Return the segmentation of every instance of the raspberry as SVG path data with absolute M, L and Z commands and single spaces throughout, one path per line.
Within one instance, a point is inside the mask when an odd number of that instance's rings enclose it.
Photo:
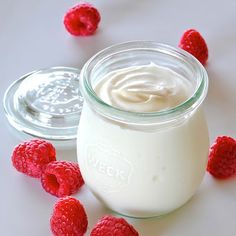
M 69 10 L 64 17 L 64 24 L 66 28 L 69 33 L 75 36 L 86 36 L 94 34 L 97 28 L 101 18 L 99 13 L 97 9 L 90 4 L 88 3 L 80 3 Z
M 137 236 L 139 235 L 132 225 L 128 224 L 126 220 L 122 218 L 117 218 L 113 216 L 111 216 L 107 215 L 109 216 L 105 216 L 96 224 L 91 233 L 90 236 L 111 236 L 109 235 L 118 236 Z
M 41 175 L 42 171 L 45 167 L 45 165 L 51 162 L 56 160 L 56 153 L 55 149 L 52 144 L 46 141 L 42 140 L 31 140 L 26 142 L 22 143 L 15 147 L 15 148 L 12 155 L 12 162 L 14 167 L 20 172 L 32 177 L 39 178 Z
M 199 32 L 193 29 L 188 29 L 190 30 L 185 31 L 179 43 L 179 47 L 188 52 L 194 56 L 204 65 L 205 65 L 208 58 L 208 49 L 207 45 L 205 41 Z
M 84 183 L 78 164 L 72 162 L 64 161 L 55 161 L 48 164 L 42 174 L 41 179 L 42 186 L 45 190 L 47 192 L 58 197 L 62 197 L 70 195 L 78 191 L 79 189 Z
M 70 197 L 66 197 L 58 200 L 54 206 L 53 214 L 52 215 L 50 220 L 51 232 L 52 230 L 54 236 L 83 236 L 85 233 L 87 229 L 88 223 L 87 216 L 84 208 L 80 201 L 74 198 Z
M 228 178 L 236 174 L 236 140 L 230 137 L 225 136 L 221 136 L 216 139 L 215 143 L 211 146 L 210 151 L 207 168 L 207 171 L 211 174 L 216 178 L 223 179 Z

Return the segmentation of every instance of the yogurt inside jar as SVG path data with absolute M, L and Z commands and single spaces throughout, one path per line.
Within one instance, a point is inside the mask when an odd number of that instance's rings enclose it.
M 121 214 L 134 217 L 146 217 L 159 216 L 170 212 L 180 207 L 191 198 L 199 186 L 204 176 L 209 146 L 207 126 L 201 106 L 207 92 L 208 83 L 207 74 L 199 62 L 189 54 L 180 50 L 162 44 L 142 41 L 144 42 L 131 42 L 110 47 L 98 53 L 87 62 L 81 71 L 81 89 L 85 100 L 79 125 L 77 147 L 79 165 L 86 184 L 98 199 L 111 209 Z
M 94 89 L 98 97 L 111 106 L 124 110 L 135 112 L 155 112 L 169 109 L 175 107 L 188 99 L 192 94 L 194 89 L 192 84 L 185 77 L 178 74 L 172 70 L 165 67 L 161 67 L 153 63 L 146 65 L 134 66 L 113 71 L 104 76 L 104 78 L 96 85 Z

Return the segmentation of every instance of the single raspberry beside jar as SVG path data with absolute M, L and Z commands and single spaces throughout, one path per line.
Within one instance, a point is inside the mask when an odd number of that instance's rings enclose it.
M 64 23 L 65 27 L 69 33 L 75 36 L 86 36 L 94 34 L 96 30 L 101 19 L 99 11 L 93 6 L 91 4 L 87 3 L 80 3 L 72 8 L 68 10 L 68 11 L 64 17 Z
M 47 192 L 58 197 L 62 197 L 70 195 L 78 191 L 80 188 L 84 183 L 78 164 L 76 163 L 71 162 L 67 161 L 55 161 L 48 164 L 42 174 L 41 178 L 41 182 L 42 186 L 45 190 Z
M 82 236 L 86 233 L 88 224 L 87 216 L 84 208 L 81 202 L 78 200 L 74 198 L 70 197 L 66 197 L 64 198 L 60 198 L 56 203 L 54 207 L 52 217 L 51 215 L 50 222 L 51 230 L 54 236 Z
M 101 219 L 98 222 L 92 230 L 90 236 L 112 236 L 110 235 L 119 236 L 139 236 L 138 232 L 134 229 L 134 227 L 127 222 L 124 218 L 117 218 L 113 216 L 109 215 L 105 216 Z
M 211 145 L 209 156 L 207 168 L 207 171 L 216 178 L 221 179 L 225 179 L 233 176 L 236 175 L 236 140 L 230 137 L 226 136 L 219 136 L 221 137 L 217 137 L 217 138 L 212 146 Z
M 179 47 L 188 52 L 198 59 L 203 65 L 205 65 L 208 59 L 208 48 L 206 42 L 202 36 L 197 30 L 193 29 L 188 29 L 190 30 L 185 31 L 181 38 L 179 43 Z
M 36 140 L 32 140 L 24 142 L 16 146 L 13 152 L 12 157 L 12 162 L 14 167 L 20 172 L 32 177 L 39 178 L 41 175 L 43 170 L 47 164 L 51 162 L 56 160 L 56 151 L 52 144 L 48 142 L 43 140 L 35 139 Z

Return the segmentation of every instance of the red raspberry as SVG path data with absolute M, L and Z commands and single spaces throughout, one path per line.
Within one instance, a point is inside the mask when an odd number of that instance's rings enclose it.
M 58 197 L 62 197 L 70 195 L 78 191 L 79 189 L 84 183 L 78 164 L 72 162 L 64 161 L 55 161 L 48 164 L 42 174 L 41 178 L 41 182 L 44 189 L 49 193 Z
M 97 9 L 90 4 L 88 3 L 81 3 L 68 10 L 64 18 L 64 24 L 66 28 L 69 33 L 75 36 L 86 36 L 94 34 L 97 28 L 101 18 L 99 13 Z
M 208 160 L 207 171 L 215 177 L 221 179 L 228 178 L 236 174 L 236 140 L 230 137 L 224 136 L 222 136 L 217 138 L 215 142 L 210 149 L 209 159 Z
M 32 177 L 39 178 L 41 175 L 42 171 L 45 167 L 45 165 L 51 162 L 56 160 L 56 153 L 55 149 L 52 144 L 46 141 L 42 140 L 32 140 L 20 144 L 17 146 L 15 148 L 12 155 L 12 162 L 14 167 L 20 172 Z
M 58 200 L 54 206 L 53 214 L 52 215 L 50 220 L 51 232 L 52 230 L 54 236 L 83 236 L 85 233 L 87 229 L 88 223 L 87 216 L 84 208 L 80 201 L 74 198 L 70 197 L 66 197 Z
M 91 236 L 111 236 L 109 235 L 118 236 L 137 236 L 139 235 L 132 225 L 128 224 L 126 220 L 122 218 L 117 218 L 113 216 L 104 216 L 95 226 L 92 231 L 90 235 Z
M 188 29 L 190 30 L 185 31 L 179 43 L 179 47 L 188 52 L 194 56 L 204 65 L 205 65 L 208 58 L 208 48 L 206 43 L 204 39 L 199 32 L 193 29 Z

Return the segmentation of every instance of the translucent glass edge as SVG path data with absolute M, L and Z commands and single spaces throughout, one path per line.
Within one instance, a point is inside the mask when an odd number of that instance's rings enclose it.
M 23 80 L 35 73 L 37 73 L 45 70 L 58 69 L 69 69 L 72 71 L 79 71 L 81 70 L 71 67 L 63 67 L 59 66 L 57 67 L 52 67 L 44 69 L 36 70 L 33 71 L 26 74 L 22 76 L 11 84 L 10 85 L 5 92 L 3 98 L 3 104 L 4 112 L 8 121 L 12 127 L 19 131 L 31 136 L 50 140 L 59 141 L 66 141 L 75 140 L 77 136 L 77 127 L 73 128 L 71 128 L 71 130 L 75 130 L 74 134 L 68 135 L 69 136 L 58 135 L 54 135 L 52 134 L 48 135 L 34 129 L 26 127 L 24 122 L 19 122 L 19 120 L 15 118 L 14 113 L 15 113 L 14 109 L 9 109 L 10 105 L 9 103 L 13 98 L 14 97 L 10 94 L 16 92 Z M 53 128 L 47 127 L 47 129 L 53 130 L 57 130 L 60 128 Z M 68 127 L 64 128 L 62 127 L 59 129 L 68 130 Z
M 207 73 L 205 69 L 199 61 L 193 56 L 189 53 L 179 48 L 176 48 L 166 44 L 162 43 L 158 43 L 154 41 L 128 41 L 128 42 L 116 44 L 108 47 L 102 50 L 90 58 L 85 64 L 81 71 L 82 76 L 92 61 L 96 58 L 101 56 L 104 52 L 108 52 L 113 49 L 119 49 L 120 46 L 123 51 L 131 50 L 122 47 L 130 45 L 133 46 L 131 49 L 140 49 L 134 46 L 140 43 L 146 45 L 150 43 L 161 48 L 158 48 L 159 51 L 170 50 L 167 52 L 171 53 L 179 54 L 189 59 L 191 63 L 195 63 L 199 68 L 199 72 L 201 72 L 202 80 L 192 96 L 188 99 L 174 108 L 162 111 L 145 113 L 143 112 L 138 112 L 126 111 L 112 106 L 106 103 L 97 96 L 92 88 L 88 82 L 87 78 L 80 81 L 81 87 L 86 90 L 99 105 L 106 109 L 115 113 L 121 114 L 128 117 L 138 117 L 149 118 L 162 117 L 170 115 L 175 113 L 181 110 L 185 110 L 186 112 L 196 103 L 198 99 L 201 100 L 194 108 L 199 106 L 204 100 L 206 96 L 208 89 L 208 77 Z M 150 48 L 139 48 L 143 50 L 148 49 L 150 50 Z M 111 54 L 107 56 L 114 55 Z

